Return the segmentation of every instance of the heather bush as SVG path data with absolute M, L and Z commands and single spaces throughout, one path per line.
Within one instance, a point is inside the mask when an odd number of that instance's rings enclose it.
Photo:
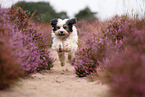
M 140 33 L 140 30 L 144 29 L 143 28 L 142 26 L 141 28 L 142 24 L 140 27 L 137 25 L 143 22 L 141 21 L 144 21 L 144 19 L 140 21 L 141 20 L 135 19 L 136 20 L 130 19 L 126 16 L 118 17 L 116 16 L 113 20 L 109 21 L 109 22 L 103 30 L 102 28 L 102 33 L 104 33 L 104 34 L 103 38 L 104 36 L 108 42 L 108 40 L 110 41 L 114 44 L 118 46 L 121 50 L 122 49 L 127 46 L 130 45 L 136 45 L 136 41 L 135 43 L 136 40 L 134 39 L 136 35 L 142 34 L 141 35 L 144 33 Z
M 75 69 L 75 73 L 80 77 L 84 77 L 91 74 L 91 75 L 99 70 L 101 62 L 105 59 L 106 55 L 107 57 L 108 55 L 106 52 L 115 49 L 113 48 L 116 48 L 111 46 L 116 44 L 112 44 L 114 43 L 106 37 L 105 36 L 105 35 L 99 32 L 98 32 L 100 28 L 97 28 L 95 27 L 98 26 L 100 27 L 100 24 L 96 23 L 88 23 L 88 25 L 87 27 L 83 27 L 86 26 L 86 23 L 81 24 L 81 21 L 78 26 L 79 26 L 79 34 L 80 40 L 79 40 L 80 42 L 79 47 L 79 51 L 78 49 L 77 55 L 74 60 L 73 62 Z M 108 49 L 109 46 L 110 48 L 110 50 L 106 50 Z
M 0 31 L 0 89 L 2 89 L 6 88 L 11 84 L 17 79 L 21 76 L 23 75 L 23 71 L 20 65 L 20 64 L 17 63 L 18 58 L 14 55 L 12 54 L 13 52 L 13 48 L 12 50 L 11 43 L 10 44 L 9 40 L 14 33 L 14 26 L 9 23 L 9 18 L 7 14 L 7 10 L 2 10 L 0 6 L 0 26 L 1 26 Z
M 21 76 L 23 75 L 23 71 L 19 64 L 17 64 L 17 59 L 16 57 L 12 55 L 12 50 L 10 46 L 9 46 L 7 41 L 2 39 L 0 36 L 1 40 L 0 38 L 0 89 L 3 89 L 9 87 L 10 83 L 11 84 L 17 79 Z
M 76 57 L 73 62 L 75 67 L 76 74 L 81 77 L 83 77 L 91 74 L 95 72 L 96 72 L 97 75 L 100 75 L 100 70 L 103 69 L 103 61 L 107 59 L 113 55 L 123 50 L 128 46 L 132 46 L 134 47 L 137 45 L 144 44 L 143 39 L 144 33 L 141 33 L 141 31 L 144 32 L 144 21 L 143 23 L 144 19 L 143 20 L 135 19 L 130 19 L 126 16 L 121 16 L 123 17 L 116 17 L 109 21 L 105 22 L 105 25 L 103 24 L 104 25 L 98 24 L 101 25 L 101 31 L 100 28 L 99 28 L 95 30 L 97 31 L 92 33 L 95 33 L 90 35 L 86 34 L 87 35 L 83 34 L 81 36 L 85 37 L 80 39 L 81 43 L 81 44 Z M 101 34 L 96 34 L 98 30 L 102 32 L 98 32 Z M 86 31 L 85 33 L 90 33 Z M 89 38 L 84 38 L 87 37 Z M 91 31 L 90 29 L 89 31 Z M 92 31 L 94 31 L 93 29 Z M 139 25 L 141 26 L 138 26 Z M 137 36 L 139 37 L 136 37 Z M 141 40 L 143 41 L 140 41 Z
M 104 73 L 103 80 L 108 83 L 111 89 L 114 96 L 115 97 L 144 97 L 145 95 L 145 81 L 144 83 L 145 77 L 144 75 L 145 71 L 145 66 L 144 62 L 145 56 L 145 30 L 144 25 L 145 27 L 145 23 L 144 19 L 140 20 L 136 19 L 132 20 L 133 19 L 124 19 L 127 17 L 119 18 L 119 24 L 118 24 L 114 22 L 113 25 L 108 26 L 108 27 L 105 33 L 110 33 L 113 35 L 111 35 L 109 37 L 113 42 L 118 44 L 118 41 L 122 40 L 121 45 L 122 43 L 121 50 L 120 47 L 115 49 L 120 49 L 114 52 L 116 53 L 110 55 L 110 57 L 107 57 L 105 61 L 103 62 L 104 68 L 103 66 Z M 113 31 L 108 31 L 111 29 L 115 29 L 114 32 L 116 29 L 116 28 L 120 31 L 118 31 L 114 34 L 111 33 Z M 119 33 L 117 32 L 122 32 L 118 35 L 121 35 L 121 39 L 117 37 L 116 33 Z M 120 27 L 119 29 L 117 28 L 119 26 L 113 26 L 116 25 L 120 25 Z M 115 36 L 114 38 L 111 36 Z M 107 36 L 109 34 L 105 35 Z
M 53 59 L 51 57 L 50 59 L 49 53 L 47 49 L 47 44 L 44 43 L 44 37 L 42 37 L 41 32 L 40 32 L 35 28 L 35 24 L 32 24 L 30 20 L 32 17 L 28 11 L 23 11 L 21 8 L 13 7 L 9 9 L 5 10 L 0 8 L 0 27 L 1 25 L 0 32 L 0 41 L 2 47 L 0 49 L 1 49 L 0 54 L 0 58 L 1 62 L 0 67 L 0 77 L 1 81 L 0 86 L 2 88 L 4 88 L 10 84 L 12 80 L 16 78 L 20 75 L 21 75 L 21 71 L 24 71 L 23 74 L 24 75 L 42 70 L 43 69 L 47 69 L 49 70 L 52 66 Z M 9 50 L 10 48 L 10 52 Z
M 105 48 L 104 48 L 103 44 L 104 42 L 98 37 L 95 36 L 100 36 L 100 34 L 101 33 L 97 32 L 97 28 L 95 26 L 99 25 L 97 24 L 99 23 L 93 22 L 79 21 L 77 25 L 79 34 L 79 49 L 77 53 L 76 57 L 73 62 L 73 64 L 75 68 L 75 73 L 80 77 L 84 77 L 90 74 L 93 74 L 96 70 L 96 68 L 99 63 L 100 60 L 101 62 L 101 58 L 99 57 L 104 57 L 104 52 L 103 52 Z M 101 54 L 96 57 L 97 52 L 98 53 L 103 53 Z M 97 50 L 96 45 L 93 44 L 98 44 L 99 46 L 97 47 L 99 47 Z M 86 38 L 87 37 L 89 38 Z
M 34 22 L 36 23 L 35 26 L 38 30 L 38 31 L 43 32 L 42 35 L 42 36 L 44 40 L 43 39 L 44 44 L 48 47 L 51 47 L 52 42 L 51 31 L 52 33 L 52 28 L 50 24 L 51 23 L 38 22 Z
M 77 56 L 74 60 L 74 65 L 76 74 L 80 77 L 84 77 L 88 75 L 96 72 L 96 68 L 105 56 L 105 47 L 103 39 L 99 38 L 91 37 L 93 38 L 89 40 L 83 45 L 85 46 L 81 45 L 83 47 L 79 49 L 81 50 L 79 52 L 78 50 Z
M 105 67 L 104 74 L 105 75 L 103 80 L 105 79 L 106 83 L 107 81 L 109 85 L 114 96 L 115 97 L 144 97 L 145 95 L 145 74 L 144 76 L 145 72 L 145 52 L 139 52 L 136 48 L 127 47 L 129 48 L 124 48 L 126 49 L 122 51 L 115 55 L 114 55 L 106 61 L 104 63 Z M 144 50 L 145 51 L 145 47 Z
M 10 21 L 16 25 L 18 32 L 14 34 L 11 40 L 9 40 L 13 43 L 14 43 L 13 49 L 15 49 L 15 50 L 14 54 L 20 57 L 19 63 L 21 63 L 21 65 L 26 72 L 27 73 L 31 73 L 44 69 L 50 69 L 52 67 L 52 63 L 53 61 L 51 57 L 50 59 L 49 53 L 47 49 L 47 45 L 43 42 L 44 40 L 44 39 L 39 31 L 35 28 L 35 24 L 33 24 L 30 22 L 31 16 L 30 18 L 30 13 L 27 11 L 23 11 L 21 8 L 13 7 L 9 10 L 9 14 L 11 18 L 11 20 Z M 15 17 L 16 19 L 13 18 Z

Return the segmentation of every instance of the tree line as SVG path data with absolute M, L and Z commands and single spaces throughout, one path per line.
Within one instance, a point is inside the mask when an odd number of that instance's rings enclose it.
M 17 2 L 15 5 L 15 6 L 20 7 L 25 11 L 28 10 L 30 11 L 31 15 L 34 13 L 34 19 L 44 22 L 50 22 L 50 20 L 56 18 L 60 18 L 64 19 L 65 18 L 69 18 L 69 17 L 65 11 L 57 12 L 56 11 L 53 7 L 54 6 L 51 6 L 49 2 L 27 2 L 23 1 L 21 2 Z M 94 21 L 92 20 L 96 19 L 96 16 L 94 16 L 98 13 L 96 12 L 92 12 L 89 7 L 87 7 L 81 10 L 76 14 L 75 15 L 76 18 L 80 20 Z

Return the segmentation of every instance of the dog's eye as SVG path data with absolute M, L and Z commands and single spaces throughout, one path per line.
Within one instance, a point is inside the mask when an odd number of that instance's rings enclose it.
M 57 27 L 57 29 L 60 29 L 60 27 Z
M 67 29 L 67 27 L 65 26 L 62 28 Z

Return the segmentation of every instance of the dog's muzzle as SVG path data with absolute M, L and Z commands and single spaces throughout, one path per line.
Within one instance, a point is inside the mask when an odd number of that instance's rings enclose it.
M 65 36 L 65 35 L 63 31 L 60 31 L 59 36 Z

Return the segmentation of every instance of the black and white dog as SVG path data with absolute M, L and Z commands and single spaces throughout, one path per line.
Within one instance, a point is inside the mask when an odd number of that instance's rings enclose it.
M 77 51 L 78 45 L 78 35 L 76 27 L 73 25 L 77 22 L 75 18 L 73 19 L 63 19 L 65 20 L 59 19 L 54 19 L 51 21 L 52 29 L 53 27 L 52 36 L 53 38 L 52 49 L 55 49 L 57 51 L 59 63 L 62 65 L 60 66 L 64 66 L 66 62 L 66 59 L 65 52 L 69 53 L 68 54 L 68 56 L 67 56 L 70 61 L 71 62 L 74 56 L 76 51 Z

